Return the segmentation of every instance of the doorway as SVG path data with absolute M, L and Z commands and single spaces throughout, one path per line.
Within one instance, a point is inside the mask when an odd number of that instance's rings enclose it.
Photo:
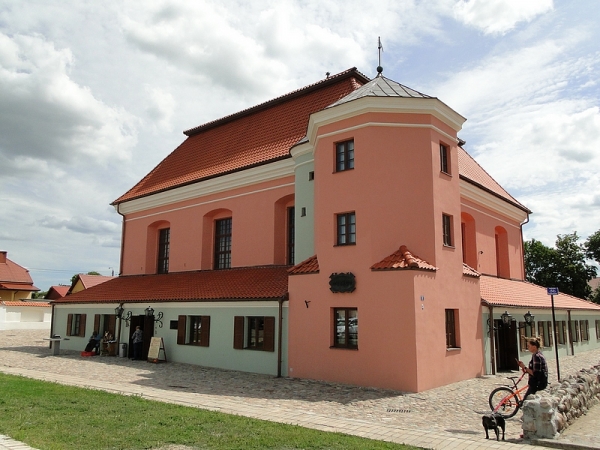
M 138 325 L 143 333 L 142 359 L 147 360 L 151 339 L 154 335 L 154 316 L 139 315 L 131 317 L 128 341 L 128 358 L 133 358 L 133 350 L 132 335 Z
M 494 326 L 496 330 L 495 337 L 495 345 L 497 372 L 503 371 L 520 370 L 517 362 L 519 355 L 518 351 L 517 328 L 516 321 L 511 321 L 509 325 L 503 325 L 502 320 L 496 319 L 494 322 Z

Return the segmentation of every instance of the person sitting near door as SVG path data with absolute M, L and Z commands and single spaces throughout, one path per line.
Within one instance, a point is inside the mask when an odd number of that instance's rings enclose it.
M 142 359 L 143 336 L 143 333 L 139 326 L 135 326 L 137 327 L 132 335 L 133 351 L 134 355 L 133 359 L 138 360 Z
M 92 352 L 94 351 L 97 355 L 99 352 L 100 338 L 97 332 L 95 331 L 94 331 L 87 344 L 84 351 L 87 352 Z

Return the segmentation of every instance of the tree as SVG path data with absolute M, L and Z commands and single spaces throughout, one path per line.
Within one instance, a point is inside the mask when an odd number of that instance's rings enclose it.
M 596 267 L 586 264 L 586 247 L 578 243 L 579 238 L 576 232 L 571 234 L 557 235 L 556 248 L 551 248 L 534 239 L 524 243 L 526 279 L 536 284 L 547 287 L 558 287 L 560 292 L 582 298 L 588 298 L 592 291 L 588 283 L 596 274 Z
M 600 265 L 600 229 L 591 235 L 590 235 L 584 244 L 585 249 L 587 258 L 595 261 Z
M 72 285 L 80 274 L 76 274 L 72 276 L 71 281 L 71 285 Z M 94 271 L 91 271 L 86 274 L 88 275 L 102 275 L 98 272 Z

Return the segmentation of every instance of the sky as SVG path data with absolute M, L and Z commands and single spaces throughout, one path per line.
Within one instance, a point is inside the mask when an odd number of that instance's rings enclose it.
M 428 95 L 435 96 L 468 119 L 458 136 L 466 142 L 465 148 L 506 190 L 532 211 L 523 235 L 553 247 L 558 234 L 577 232 L 583 240 L 600 228 L 600 82 L 600 29 L 597 18 L 600 0 L 382 0 L 377 2 L 310 0 L 239 1 L 231 0 L 88 1 L 77 0 L 0 0 L 0 250 L 8 251 L 8 258 L 28 269 L 36 286 L 45 291 L 52 285 L 69 284 L 73 274 L 96 271 L 104 275 L 118 274 L 122 218 L 110 204 L 134 185 L 184 140 L 183 131 L 279 96 L 353 67 L 374 78 L 378 61 L 377 37 L 381 37 L 383 75 Z

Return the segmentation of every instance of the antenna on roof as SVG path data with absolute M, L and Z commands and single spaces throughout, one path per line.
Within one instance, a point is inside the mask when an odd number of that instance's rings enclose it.
M 381 53 L 383 52 L 383 48 L 382 46 L 380 37 L 378 37 L 378 48 L 379 64 L 377 68 L 378 75 L 376 76 L 382 76 L 383 68 L 381 65 Z

